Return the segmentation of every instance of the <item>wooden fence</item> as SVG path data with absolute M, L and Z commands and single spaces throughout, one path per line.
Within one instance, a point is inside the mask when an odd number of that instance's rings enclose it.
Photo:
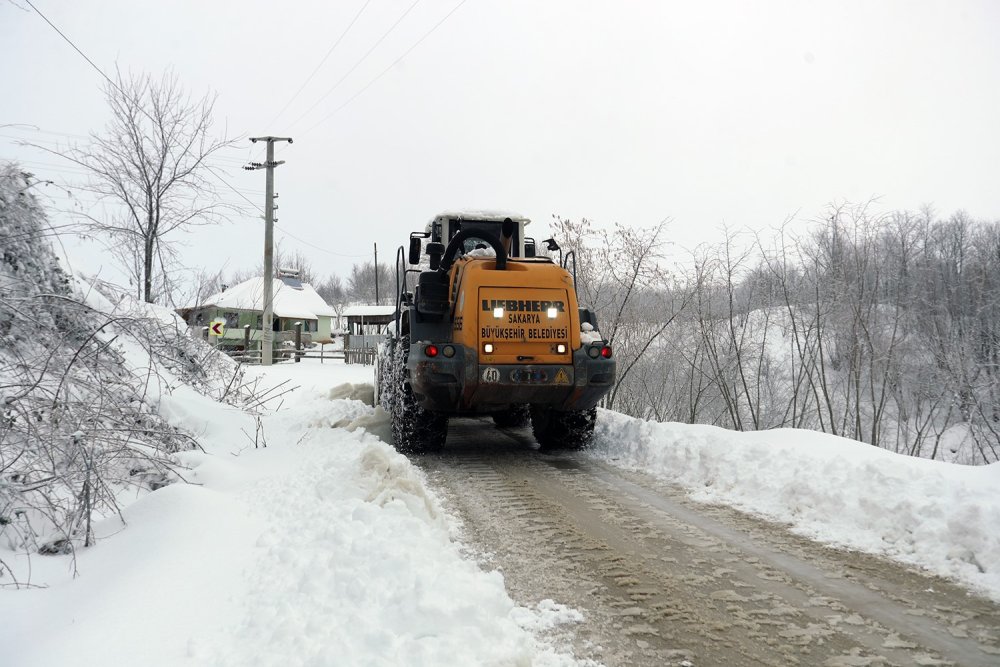
M 356 349 L 346 349 L 342 352 L 345 363 L 350 364 L 373 365 L 375 360 L 376 349 L 371 347 Z
M 345 350 L 326 350 L 321 346 L 319 350 L 311 349 L 302 349 L 298 350 L 287 348 L 278 348 L 274 350 L 272 358 L 275 363 L 293 360 L 298 363 L 302 359 L 319 359 L 321 364 L 328 360 L 346 360 Z M 222 349 L 227 355 L 241 363 L 252 364 L 261 364 L 261 353 L 259 349 L 244 350 L 240 349 Z M 363 361 L 356 361 L 352 363 L 366 363 Z M 374 357 L 367 363 L 372 364 Z

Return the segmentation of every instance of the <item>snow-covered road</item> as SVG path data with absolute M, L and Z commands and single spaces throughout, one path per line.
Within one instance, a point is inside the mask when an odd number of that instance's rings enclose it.
M 452 424 L 445 453 L 420 460 L 432 484 L 441 487 L 447 504 L 464 517 L 467 540 L 479 546 L 484 562 L 503 571 L 512 596 L 525 604 L 552 597 L 584 611 L 585 622 L 572 628 L 575 653 L 612 665 L 669 665 L 687 660 L 700 665 L 814 665 L 921 664 L 995 665 L 1000 656 L 1000 608 L 989 601 L 973 598 L 961 587 L 864 554 L 825 548 L 776 526 L 725 507 L 696 504 L 682 489 L 644 473 L 627 471 L 585 453 L 539 454 L 527 431 L 496 432 L 487 420 L 463 420 Z

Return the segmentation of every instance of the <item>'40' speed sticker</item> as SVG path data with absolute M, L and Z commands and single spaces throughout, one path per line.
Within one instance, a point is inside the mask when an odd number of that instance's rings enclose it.
M 498 383 L 500 378 L 500 374 L 498 369 L 494 367 L 488 367 L 483 370 L 482 377 L 483 382 L 493 384 Z

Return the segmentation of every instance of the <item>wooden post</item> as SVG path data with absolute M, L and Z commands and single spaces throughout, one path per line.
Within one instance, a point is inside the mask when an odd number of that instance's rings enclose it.
M 244 351 L 243 355 L 246 363 L 249 363 L 251 351 L 250 346 L 251 326 L 248 324 L 244 326 Z
M 302 339 L 302 331 L 303 323 L 301 321 L 294 323 L 295 333 L 295 362 L 297 363 L 301 361 Z

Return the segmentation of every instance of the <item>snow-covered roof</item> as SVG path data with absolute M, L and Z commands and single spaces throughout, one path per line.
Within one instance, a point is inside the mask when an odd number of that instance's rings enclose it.
M 530 219 L 520 214 L 511 211 L 479 209 L 459 209 L 455 210 L 445 211 L 437 215 L 431 222 L 441 219 L 448 220 L 466 220 L 503 222 L 506 218 L 510 218 L 514 222 L 526 225 L 530 223 Z
M 336 312 L 318 294 L 310 284 L 301 282 L 296 279 L 284 277 L 273 279 L 273 311 L 275 316 L 285 318 L 317 319 L 321 316 L 335 316 Z M 264 278 L 260 276 L 246 281 L 208 297 L 202 303 L 190 308 L 213 306 L 222 309 L 251 310 L 263 310 Z
M 347 307 L 343 311 L 343 316 L 367 317 L 372 316 L 386 316 L 393 315 L 396 309 L 394 305 L 356 305 Z

